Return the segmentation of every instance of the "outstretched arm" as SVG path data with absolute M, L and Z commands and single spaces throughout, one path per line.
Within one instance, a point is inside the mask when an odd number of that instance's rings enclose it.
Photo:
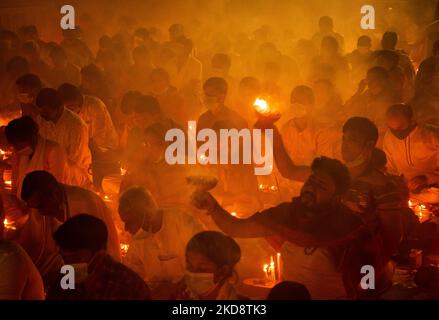
M 198 209 L 206 209 L 218 227 L 225 233 L 233 237 L 240 238 L 248 238 L 265 237 L 274 235 L 273 231 L 262 224 L 253 216 L 246 219 L 235 218 L 220 206 L 216 200 L 208 192 L 202 191 L 197 191 L 192 196 L 192 202 Z

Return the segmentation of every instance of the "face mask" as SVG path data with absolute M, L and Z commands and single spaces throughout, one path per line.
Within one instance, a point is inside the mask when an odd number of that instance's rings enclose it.
M 23 104 L 31 104 L 33 101 L 33 99 L 31 95 L 27 93 L 19 93 L 17 97 L 18 101 Z
M 204 296 L 210 293 L 215 289 L 216 285 L 214 282 L 214 273 L 194 273 L 186 271 L 185 277 L 185 281 L 187 286 L 190 291 L 199 296 Z
M 366 158 L 362 152 L 357 158 L 351 161 L 345 161 L 344 163 L 346 167 L 350 168 L 357 167 L 361 165 L 366 162 Z
M 397 139 L 402 140 L 406 138 L 411 132 L 413 128 L 409 126 L 408 128 L 402 130 L 398 130 L 390 129 L 391 132 Z
M 75 272 L 75 283 L 81 283 L 86 280 L 86 279 L 88 276 L 88 263 L 79 263 L 75 264 L 69 264 L 74 268 Z
M 32 155 L 33 151 L 34 150 L 30 147 L 28 146 L 22 149 L 17 151 L 17 153 L 21 156 L 28 156 Z
M 298 103 L 292 103 L 291 106 L 290 112 L 292 117 L 295 118 L 302 118 L 308 115 L 308 106 Z

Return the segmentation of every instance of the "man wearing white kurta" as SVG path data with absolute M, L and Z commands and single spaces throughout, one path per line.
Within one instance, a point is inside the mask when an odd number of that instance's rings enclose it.
M 83 120 L 77 115 L 63 106 L 57 92 L 53 89 L 46 88 L 41 90 L 37 98 L 37 105 L 40 113 L 37 117 L 36 122 L 38 123 L 41 136 L 49 140 L 57 142 L 66 151 L 67 159 L 67 163 L 65 177 L 65 181 L 67 184 L 85 187 L 89 187 L 91 183 L 89 169 L 91 162 L 91 153 L 88 145 L 89 139 L 89 135 L 87 126 Z
M 387 123 L 389 128 L 384 137 L 383 144 L 383 149 L 387 156 L 387 168 L 392 174 L 404 175 L 407 180 L 412 191 L 430 185 L 439 183 L 439 128 L 431 126 L 417 124 L 413 118 L 413 112 L 409 105 L 400 104 L 390 107 L 387 113 Z

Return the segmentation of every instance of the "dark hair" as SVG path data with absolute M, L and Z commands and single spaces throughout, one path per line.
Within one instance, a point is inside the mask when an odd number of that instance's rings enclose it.
M 65 59 L 67 59 L 67 55 L 63 47 L 59 45 L 55 45 L 50 51 L 49 56 L 52 58 L 57 57 L 61 57 Z
M 239 85 L 242 86 L 248 87 L 256 91 L 259 90 L 260 90 L 260 83 L 258 79 L 254 77 L 250 76 L 246 76 L 241 79 Z
M 381 42 L 384 49 L 390 49 L 394 50 L 396 46 L 398 40 L 398 36 L 396 32 L 395 32 L 388 31 L 383 34 Z
M 141 95 L 137 100 L 133 111 L 136 113 L 147 113 L 151 115 L 157 115 L 161 113 L 160 105 L 158 101 L 155 97 L 147 95 Z
M 152 70 L 149 76 L 151 79 L 153 76 L 157 76 L 165 78 L 168 83 L 170 83 L 170 78 L 169 74 L 165 69 L 161 68 L 156 68 Z
M 374 148 L 373 152 L 372 153 L 372 161 L 373 167 L 379 170 L 380 170 L 386 167 L 387 163 L 387 158 L 386 153 L 382 150 L 378 148 Z
M 54 176 L 50 173 L 46 171 L 40 170 L 36 170 L 38 171 L 33 171 L 27 174 L 24 179 L 22 184 L 21 197 L 22 200 L 27 201 L 34 193 L 39 192 L 44 192 L 44 194 L 48 194 L 59 193 L 61 188 L 59 183 Z
M 34 90 L 41 90 L 42 86 L 42 83 L 40 79 L 37 75 L 30 73 L 29 73 L 19 77 L 16 81 L 16 85 L 23 88 Z
M 127 115 L 133 112 L 134 111 L 134 107 L 138 100 L 142 95 L 141 92 L 137 91 L 127 91 L 123 96 L 121 101 L 121 105 L 120 108 L 123 114 Z
M 54 232 L 53 237 L 58 246 L 63 249 L 74 251 L 83 249 L 90 250 L 93 254 L 101 250 L 105 250 L 107 245 L 108 233 L 105 223 L 100 219 L 88 214 L 78 214 L 67 220 Z
M 20 75 L 23 75 L 29 72 L 29 65 L 26 59 L 20 56 L 16 56 L 12 58 L 6 63 L 6 71 L 9 73 L 16 73 Z
M 24 116 L 13 120 L 9 122 L 5 129 L 5 133 L 8 143 L 12 144 L 17 141 L 29 141 L 38 134 L 38 126 L 36 122 L 29 116 Z
M 292 91 L 290 95 L 290 101 L 292 102 L 296 102 L 302 103 L 306 105 L 314 105 L 315 101 L 314 93 L 312 88 L 309 87 L 304 85 L 299 85 L 301 86 L 296 86 Z
M 50 108 L 51 109 L 58 109 L 62 107 L 62 101 L 58 93 L 55 89 L 51 88 L 43 88 L 38 94 L 36 100 L 36 105 L 41 108 L 46 107 Z
M 372 121 L 367 118 L 363 117 L 351 117 L 344 123 L 343 128 L 343 133 L 348 132 L 346 131 L 354 132 L 360 136 L 366 141 L 372 141 L 375 145 L 378 140 L 378 130 L 376 126 Z
M 214 88 L 217 93 L 222 94 L 227 94 L 227 81 L 220 77 L 211 77 L 205 81 L 203 85 L 203 89 L 206 90 L 206 88 Z
M 400 104 L 395 104 L 389 107 L 387 110 L 386 114 L 389 115 L 402 115 L 406 117 L 408 119 L 412 119 L 414 114 L 413 115 L 413 111 L 412 107 L 408 104 L 402 103 L 398 103 Z
M 217 68 L 224 69 L 222 68 L 229 69 L 231 66 L 231 59 L 229 55 L 221 53 L 218 53 L 214 55 L 211 61 L 211 63 L 212 67 Z
M 92 79 L 93 81 L 102 82 L 103 80 L 103 76 L 102 72 L 100 68 L 94 64 L 90 64 L 85 66 L 81 69 L 81 75 Z
M 388 73 L 386 69 L 382 67 L 381 67 L 378 66 L 370 68 L 367 72 L 367 74 L 373 74 L 379 76 L 384 79 L 388 79 Z
M 220 232 L 214 231 L 204 231 L 197 234 L 190 239 L 186 247 L 186 252 L 195 251 L 201 254 L 209 260 L 219 267 L 226 266 L 234 267 L 239 261 L 241 257 L 241 249 L 234 239 Z
M 83 96 L 80 91 L 79 88 L 72 84 L 68 83 L 64 83 L 59 86 L 57 91 L 61 100 L 61 101 L 65 102 L 76 101 L 80 103 L 81 106 L 83 103 Z
M 357 46 L 364 46 L 371 47 L 372 43 L 372 41 L 370 37 L 368 36 L 362 35 L 364 36 L 360 36 L 357 41 Z
M 307 288 L 302 284 L 296 282 L 288 281 L 284 281 L 275 285 L 270 291 L 267 297 L 267 300 L 311 300 L 310 294 Z
M 119 203 L 118 210 L 120 212 L 126 209 L 131 208 L 135 206 L 139 203 L 143 203 L 147 206 L 151 206 L 156 204 L 154 199 L 149 191 L 143 187 L 137 186 L 132 186 L 123 192 L 119 199 Z M 141 212 L 138 213 L 141 214 Z
M 332 27 L 333 25 L 333 21 L 331 17 L 327 16 L 322 16 L 321 18 L 320 16 L 319 22 L 319 26 L 327 25 Z
M 313 172 L 317 170 L 322 170 L 332 178 L 336 187 L 336 194 L 342 194 L 348 190 L 350 183 L 350 176 L 347 167 L 338 160 L 329 158 L 322 156 L 324 157 L 319 157 L 314 159 L 311 165 L 311 169 Z

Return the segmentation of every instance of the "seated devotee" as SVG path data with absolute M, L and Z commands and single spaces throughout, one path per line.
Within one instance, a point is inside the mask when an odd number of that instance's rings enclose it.
M 98 218 L 87 214 L 79 214 L 67 220 L 57 229 L 53 235 L 54 240 L 59 248 L 59 252 L 66 264 L 74 268 L 75 275 L 74 279 L 75 283 L 74 290 L 61 288 L 62 278 L 67 275 L 61 274 L 49 289 L 47 296 L 47 300 L 147 300 L 151 299 L 149 288 L 145 283 L 135 272 L 113 259 L 107 252 L 107 243 L 108 233 L 105 223 Z
M 396 32 L 388 31 L 382 35 L 381 43 L 383 50 L 387 50 L 394 51 L 398 56 L 398 64 L 401 68 L 406 78 L 409 83 L 413 84 L 414 78 L 416 73 L 412 62 L 408 54 L 402 50 L 397 49 L 398 38 L 398 34 Z
M 345 120 L 346 115 L 346 111 L 343 106 L 342 100 L 340 96 L 336 91 L 333 84 L 330 80 L 324 79 L 319 79 L 313 82 L 313 90 L 315 97 L 315 106 L 313 115 L 313 119 L 322 124 L 330 127 L 339 129 Z
M 189 110 L 190 106 L 184 105 L 184 99 L 175 87 L 171 85 L 169 73 L 165 69 L 157 68 L 152 70 L 149 76 L 149 80 L 151 84 L 151 93 L 158 101 L 165 116 L 172 118 L 180 125 L 185 125 L 187 120 L 194 119 L 195 114 L 195 110 Z
M 167 299 L 184 275 L 185 261 L 185 245 L 194 235 L 203 230 L 202 226 L 191 216 L 176 208 L 161 208 L 156 202 L 149 191 L 140 187 L 132 187 L 122 194 L 119 201 L 119 214 L 125 226 L 125 230 L 133 236 L 124 262 L 127 266 L 133 270 L 147 282 L 155 299 Z
M 119 138 L 109 113 L 104 103 L 97 97 L 81 94 L 80 90 L 75 86 L 68 83 L 63 83 L 58 89 L 58 93 L 65 107 L 71 111 L 79 115 L 86 124 L 89 131 L 89 146 L 92 157 L 92 163 L 93 181 L 95 186 L 99 191 L 101 188 L 100 184 L 104 175 L 114 173 L 118 170 L 117 160 L 117 149 L 119 145 Z
M 29 115 L 35 119 L 38 114 L 38 110 L 35 103 L 38 94 L 42 87 L 42 84 L 40 79 L 37 75 L 33 74 L 25 74 L 16 80 L 16 85 L 17 99 L 20 105 L 21 112 L 22 116 Z
M 141 92 L 137 91 L 128 91 L 123 94 L 120 104 L 120 110 L 122 114 L 121 120 L 117 122 L 118 126 L 116 126 L 119 133 L 119 143 L 122 148 L 126 148 L 128 137 L 129 131 L 133 128 L 134 124 L 134 111 L 136 104 L 137 106 L 138 101 L 142 96 Z
M 373 53 L 373 64 L 376 66 L 385 68 L 388 73 L 389 77 L 389 82 L 391 87 L 396 94 L 400 101 L 406 101 L 410 100 L 413 96 L 414 92 L 414 82 L 407 77 L 403 70 L 398 64 L 399 58 L 398 54 L 394 51 L 388 50 L 378 50 Z
M 103 101 L 114 121 L 115 113 L 114 104 L 108 83 L 105 81 L 105 77 L 103 71 L 99 67 L 94 64 L 90 64 L 81 68 L 81 82 L 80 89 L 83 94 L 91 95 L 97 97 Z
M 59 183 L 51 174 L 45 171 L 33 171 L 26 176 L 23 182 L 21 196 L 23 203 L 16 198 L 2 194 L 4 205 L 9 215 L 7 218 L 12 221 L 16 221 L 20 225 L 17 229 L 17 233 L 10 238 L 20 244 L 30 256 L 40 272 L 46 285 L 52 280 L 53 274 L 59 274 L 59 269 L 63 262 L 57 253 L 55 245 L 51 236 L 58 226 L 67 219 L 80 213 L 86 212 L 104 221 L 109 234 L 107 248 L 110 255 L 116 260 L 120 260 L 120 249 L 118 235 L 112 217 L 112 213 L 99 196 L 88 190 Z
M 15 151 L 12 164 L 12 189 L 18 191 L 15 193 L 19 196 L 21 192 L 22 183 L 26 175 L 31 172 L 37 170 L 42 170 L 50 172 L 59 182 L 64 182 L 65 166 L 66 158 L 65 151 L 55 142 L 45 139 L 39 135 L 38 127 L 34 120 L 29 116 L 25 116 L 20 118 L 12 120 L 5 128 L 5 134 L 9 145 L 13 147 Z
M 381 256 L 382 252 L 377 245 L 379 239 L 371 235 L 368 229 L 364 227 L 360 218 L 356 216 L 346 207 L 341 204 L 340 197 L 348 188 L 350 179 L 348 169 L 337 160 L 322 157 L 315 159 L 311 167 L 312 172 L 301 191 L 301 195 L 290 202 L 284 203 L 255 214 L 247 219 L 239 219 L 234 217 L 222 208 L 208 192 L 202 191 L 195 192 L 192 196 L 193 204 L 198 208 L 207 210 L 218 226 L 222 231 L 233 237 L 240 238 L 246 238 L 276 236 L 281 238 L 283 243 L 281 251 L 282 263 L 282 278 L 288 281 L 295 281 L 301 283 L 307 287 L 313 299 L 336 299 L 359 296 L 358 287 L 360 276 L 358 272 L 365 263 L 374 266 L 376 274 L 381 274 L 382 266 Z M 335 252 L 346 252 L 343 259 Z M 367 243 L 369 252 L 364 249 Z M 322 273 L 326 276 L 322 282 Z
M 82 38 L 82 31 L 77 25 L 75 29 L 63 29 L 62 31 L 63 39 L 60 44 L 65 50 L 68 56 L 69 62 L 70 62 L 80 67 L 82 67 L 92 62 L 94 58 L 93 54 L 87 45 Z
M 261 86 L 260 82 L 257 78 L 248 76 L 241 79 L 239 83 L 238 90 L 234 103 L 238 108 L 237 112 L 245 119 L 249 121 L 253 120 L 255 116 L 254 106 L 253 106 L 256 99 L 261 93 Z
M 274 286 L 270 291 L 267 297 L 267 300 L 311 300 L 310 294 L 307 288 L 303 285 L 299 283 L 290 281 L 282 281 Z
M 53 87 L 57 87 L 66 82 L 75 85 L 80 85 L 80 68 L 68 61 L 67 55 L 62 46 L 56 46 L 50 51 L 49 55 L 51 62 L 52 66 L 50 72 L 49 82 Z
M 400 102 L 396 94 L 390 85 L 388 72 L 383 67 L 374 67 L 368 70 L 366 79 L 362 80 L 359 84 L 358 89 L 354 95 L 345 103 L 345 107 L 350 116 L 363 116 L 372 120 L 377 126 L 381 134 L 384 134 L 386 129 L 385 122 L 385 111 L 390 105 Z
M 310 87 L 304 86 L 298 86 L 292 90 L 290 98 L 291 107 L 290 112 L 291 118 L 284 125 L 281 130 L 282 137 L 285 142 L 285 146 L 289 155 L 293 162 L 299 165 L 308 165 L 318 156 L 325 156 L 334 157 L 333 145 L 335 145 L 329 130 L 324 128 L 322 124 L 317 123 L 314 116 L 315 106 L 315 99 L 313 91 Z
M 344 49 L 344 38 L 338 33 L 334 31 L 333 30 L 333 20 L 331 17 L 327 16 L 323 16 L 318 20 L 319 31 L 313 35 L 312 39 L 316 47 L 319 47 L 323 38 L 327 36 L 329 36 L 333 37 L 337 40 L 339 48 L 340 48 L 342 53 Z
M 357 48 L 350 53 L 346 55 L 346 58 L 349 63 L 351 67 L 351 76 L 352 80 L 356 83 L 360 81 L 364 78 L 364 75 L 370 67 L 372 62 L 372 51 L 371 49 L 372 45 L 372 41 L 370 37 L 363 35 L 358 38 L 357 43 Z
M 126 139 L 126 145 L 123 156 L 124 160 L 127 164 L 127 169 L 136 168 L 137 165 L 144 160 L 144 154 L 139 153 L 139 150 L 144 149 L 144 137 L 145 129 L 156 123 L 161 123 L 169 129 L 179 127 L 172 119 L 165 116 L 157 99 L 152 96 L 142 95 L 135 98 L 132 115 L 130 117 L 130 122 Z
M 348 61 L 339 53 L 339 45 L 336 39 L 330 36 L 327 36 L 322 39 L 320 54 L 313 59 L 311 68 L 310 77 L 311 80 L 322 78 L 330 79 L 338 90 L 340 90 L 350 86 L 349 77 L 349 73 L 350 71 Z
M 56 142 L 65 150 L 67 157 L 65 176 L 65 182 L 71 185 L 75 185 L 83 187 L 90 187 L 91 183 L 91 178 L 89 172 L 91 161 L 91 155 L 89 147 L 89 134 L 87 126 L 83 120 L 69 109 L 65 108 L 59 95 L 55 89 L 46 88 L 41 90 L 36 99 L 36 103 L 39 113 L 36 119 L 39 129 L 39 133 L 44 138 Z
M 22 44 L 22 53 L 23 57 L 25 57 L 29 64 L 31 72 L 38 75 L 42 79 L 46 82 L 50 77 L 50 68 L 48 64 L 41 58 L 41 49 L 38 44 L 34 41 L 29 41 Z
M 240 129 L 248 127 L 247 122 L 236 112 L 225 105 L 225 101 L 228 89 L 226 81 L 222 78 L 216 77 L 212 77 L 205 81 L 203 86 L 204 94 L 204 104 L 208 110 L 199 116 L 197 123 L 197 131 L 206 128 L 212 128 L 213 124 L 218 121 L 227 121 L 232 124 L 233 128 Z
M 407 104 L 396 104 L 387 109 L 387 123 L 389 128 L 384 137 L 383 144 L 383 149 L 387 156 L 388 161 L 387 168 L 389 172 L 399 175 L 404 175 L 407 181 L 411 192 L 418 193 L 431 185 L 439 185 L 439 131 L 437 127 L 426 125 L 419 125 L 414 118 L 411 106 Z
M 154 67 L 152 61 L 151 53 L 148 47 L 143 45 L 135 47 L 132 51 L 133 63 L 127 70 L 128 82 L 128 87 L 132 90 L 138 90 L 144 93 L 146 93 L 152 84 L 149 77 L 150 73 Z
M 3 208 L 0 212 L 0 242 L 0 300 L 44 300 L 45 297 L 43 283 L 40 274 L 32 261 L 26 252 L 16 243 L 8 241 L 4 238 L 4 213 Z
M 159 122 L 152 125 L 145 129 L 144 136 L 144 146 L 137 151 L 142 159 L 136 166 L 130 166 L 122 179 L 120 190 L 122 192 L 132 186 L 142 186 L 149 190 L 153 196 L 161 206 L 176 206 L 181 207 L 188 205 L 187 196 L 191 190 L 191 186 L 186 182 L 186 177 L 190 175 L 188 166 L 184 165 L 170 165 L 166 162 L 165 155 L 166 149 L 170 143 L 165 140 L 166 133 L 171 127 Z
M 0 102 L 5 106 L 14 105 L 15 108 L 14 102 L 16 102 L 15 88 L 16 84 L 16 80 L 24 75 L 29 73 L 29 65 L 27 61 L 23 57 L 19 56 L 15 56 L 8 61 L 5 65 L 5 74 L 2 76 L 0 76 Z
M 241 249 L 234 239 L 222 233 L 215 231 L 204 231 L 193 236 L 187 244 L 185 253 L 186 261 L 186 268 L 184 280 L 185 284 L 185 290 L 181 293 L 179 298 L 183 299 L 198 300 L 233 300 L 246 299 L 239 295 L 235 287 L 236 287 L 238 280 L 235 268 L 241 257 Z

